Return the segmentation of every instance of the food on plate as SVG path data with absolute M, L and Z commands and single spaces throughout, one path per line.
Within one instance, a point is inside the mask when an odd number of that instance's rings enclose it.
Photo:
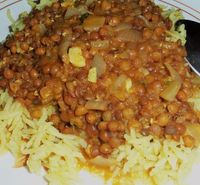
M 166 11 L 157 6 L 151 0 L 101 0 L 69 1 L 42 1 L 38 4 L 33 1 L 28 1 L 33 7 L 32 12 L 28 15 L 24 13 L 17 22 L 13 22 L 11 26 L 12 33 L 0 47 L 0 85 L 1 89 L 0 102 L 2 108 L 0 112 L 1 135 L 0 140 L 2 149 L 10 150 L 17 157 L 16 167 L 27 165 L 31 172 L 37 172 L 43 167 L 46 171 L 46 179 L 52 184 L 71 184 L 81 168 L 94 168 L 108 174 L 113 183 L 128 184 L 143 182 L 143 184 L 163 184 L 170 179 L 177 183 L 181 178 L 186 167 L 191 166 L 191 161 L 186 159 L 193 159 L 198 150 L 200 138 L 199 106 L 195 104 L 199 99 L 200 82 L 186 64 L 184 58 L 187 54 L 184 46 L 186 33 L 182 24 L 177 30 L 173 25 L 180 17 L 180 11 Z

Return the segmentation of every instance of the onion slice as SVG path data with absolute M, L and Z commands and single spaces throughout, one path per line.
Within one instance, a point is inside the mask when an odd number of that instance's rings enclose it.
M 142 35 L 141 32 L 137 31 L 138 30 L 128 29 L 124 29 L 126 30 L 122 30 L 118 32 L 116 37 L 117 37 L 118 40 L 126 42 L 136 42 L 142 39 Z
M 68 8 L 65 14 L 65 19 L 68 19 L 74 16 L 80 15 L 78 16 L 85 14 L 86 13 L 90 13 L 87 9 L 87 7 L 85 6 L 81 6 L 77 7 L 72 7 Z
M 144 16 L 140 15 L 138 17 L 142 20 L 143 20 L 146 26 L 150 28 L 152 27 L 152 25 Z
M 58 48 L 58 54 L 62 61 L 66 63 L 68 63 L 68 50 L 71 43 L 71 36 L 67 37 L 64 37 L 61 42 Z
M 98 28 L 100 28 L 104 25 L 105 21 L 105 17 L 103 16 L 89 15 L 91 16 L 89 16 L 84 20 L 83 25 L 84 30 L 89 31 L 96 31 L 100 29 Z
M 97 40 L 95 41 L 91 41 L 91 44 L 92 48 L 101 49 L 105 49 L 109 47 L 109 41 L 107 40 Z
M 199 85 L 200 83 L 200 77 L 199 76 L 195 76 L 193 80 L 192 78 L 192 83 L 195 84 Z
M 90 6 L 95 0 L 86 0 L 86 4 L 85 2 L 86 6 Z
M 198 145 L 200 144 L 200 124 L 190 123 L 186 124 L 185 125 L 187 129 L 186 133 L 187 131 L 187 135 L 188 134 L 195 138 L 195 144 Z
M 96 110 L 105 111 L 107 108 L 108 103 L 106 101 L 100 100 L 90 100 L 86 102 L 85 107 L 89 110 Z
M 40 35 L 44 35 L 47 31 L 47 29 L 45 25 L 41 23 L 39 25 L 40 31 Z
M 160 96 L 164 99 L 168 101 L 173 101 L 175 98 L 181 86 L 181 83 L 177 81 L 174 80 L 170 82 L 164 90 L 164 91 L 161 92 Z
M 177 72 L 169 63 L 165 63 L 166 68 L 167 68 L 170 73 L 171 77 L 175 80 L 180 81 L 182 81 L 180 76 Z
M 123 101 L 131 94 L 133 86 L 132 81 L 129 77 L 123 74 L 122 74 L 116 78 L 110 88 L 110 90 L 111 94 L 112 94 L 117 98 L 122 101 Z
M 115 27 L 114 30 L 115 31 L 117 32 L 123 30 L 128 30 L 132 28 L 132 25 L 129 23 L 121 23 Z
M 97 73 L 97 77 L 99 77 L 105 73 L 106 71 L 106 63 L 101 55 L 96 54 L 93 59 L 92 63 L 92 67 L 96 67 Z
M 173 101 L 175 98 L 177 94 L 181 87 L 182 83 L 181 77 L 180 76 L 176 71 L 170 64 L 166 63 L 165 65 L 168 70 L 169 71 L 171 76 L 173 80 L 170 82 L 169 83 L 165 89 L 161 92 L 160 97 L 161 97 L 166 100 L 169 101 Z

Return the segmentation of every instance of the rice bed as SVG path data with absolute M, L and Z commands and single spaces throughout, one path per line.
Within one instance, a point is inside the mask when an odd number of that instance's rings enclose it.
M 19 103 L 13 100 L 13 98 L 9 96 L 7 92 L 0 91 L 0 151 L 2 154 L 8 151 L 12 153 L 16 160 L 15 166 L 20 167 L 26 165 L 31 172 L 39 174 L 43 168 L 46 170 L 45 178 L 49 183 L 49 185 L 71 185 L 77 180 L 80 169 L 80 162 L 84 163 L 86 159 L 84 157 L 81 152 L 81 148 L 86 148 L 87 144 L 84 139 L 73 135 L 65 135 L 60 133 L 57 129 L 53 127 L 52 123 L 47 121 L 48 116 L 55 110 L 52 107 L 44 108 L 41 118 L 38 120 L 32 120 L 28 111 Z M 110 170 L 112 173 L 111 180 L 113 184 L 124 185 L 163 185 L 172 182 L 176 185 L 183 185 L 182 180 L 197 159 L 199 153 L 199 149 L 194 149 L 186 148 L 181 140 L 180 144 L 171 140 L 166 140 L 162 141 L 151 136 L 144 137 L 132 129 L 130 133 L 125 135 L 126 143 L 114 151 L 110 157 L 116 161 L 115 165 L 111 166 Z

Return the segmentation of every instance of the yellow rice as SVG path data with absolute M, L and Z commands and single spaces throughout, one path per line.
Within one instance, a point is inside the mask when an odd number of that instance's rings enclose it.
M 39 173 L 44 166 L 47 171 L 45 177 L 49 182 L 50 185 L 71 185 L 77 178 L 77 174 L 79 166 L 78 163 L 85 160 L 80 150 L 81 147 L 86 147 L 86 142 L 82 139 L 76 136 L 70 135 L 64 135 L 59 133 L 58 130 L 53 127 L 51 122 L 46 122 L 48 115 L 52 114 L 53 108 L 43 109 L 43 114 L 39 120 L 32 120 L 30 116 L 28 111 L 19 103 L 15 101 L 9 96 L 7 92 L 0 92 L 0 102 L 1 108 L 0 115 L 0 146 L 1 152 L 9 151 L 15 156 L 16 160 L 16 166 L 21 166 L 26 159 L 27 161 L 27 166 L 30 172 Z
M 52 107 L 46 108 L 43 109 L 43 114 L 39 120 L 32 120 L 28 111 L 19 103 L 13 100 L 13 98 L 9 96 L 7 92 L 0 91 L 0 104 L 1 108 L 0 113 L 0 148 L 1 152 L 9 151 L 16 157 L 16 167 L 19 167 L 26 163 L 29 170 L 34 173 L 40 173 L 43 167 L 46 171 L 45 177 L 50 185 L 71 185 L 77 180 L 77 176 L 80 170 L 79 162 L 83 163 L 85 160 L 81 152 L 81 148 L 86 148 L 87 146 L 86 142 L 81 138 L 76 136 L 60 134 L 57 129 L 52 126 L 52 123 L 47 121 L 48 116 L 54 111 Z M 182 140 L 180 143 L 170 140 L 166 140 L 162 141 L 151 136 L 144 137 L 132 129 L 130 133 L 125 135 L 126 143 L 114 151 L 110 158 L 116 161 L 116 164 L 111 166 L 109 171 L 113 172 L 111 179 L 113 184 L 128 185 L 163 185 L 170 181 L 177 185 L 183 185 L 182 179 L 194 163 L 199 151 L 198 149 L 191 149 L 184 146 Z

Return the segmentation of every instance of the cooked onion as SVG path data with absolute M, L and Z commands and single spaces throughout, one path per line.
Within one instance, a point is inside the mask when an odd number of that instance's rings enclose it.
M 87 31 L 96 31 L 101 27 L 104 25 L 105 21 L 105 17 L 103 16 L 90 15 L 90 16 L 85 19 L 83 23 L 83 28 Z
M 198 84 L 196 85 L 200 84 L 200 77 L 199 76 L 195 76 L 194 80 L 193 78 L 192 81 L 193 84 Z
M 168 63 L 165 63 L 166 68 L 167 68 L 170 73 L 171 77 L 175 80 L 180 81 L 182 81 L 180 76 L 176 70 Z
M 68 19 L 72 17 L 72 16 L 79 15 L 79 12 L 77 8 L 71 7 L 70 9 L 69 7 L 65 15 L 65 19 Z
M 86 0 L 86 3 L 84 3 L 88 6 L 92 4 L 95 0 Z
M 86 9 L 88 8 L 84 6 L 80 6 L 76 8 L 72 7 L 68 8 L 66 14 L 65 15 L 65 19 L 68 19 L 72 17 L 72 16 L 81 15 L 86 14 L 84 13 L 88 13 L 90 12 Z
M 98 110 L 105 111 L 107 108 L 107 104 L 109 104 L 105 101 L 99 100 L 89 100 L 85 105 L 85 107 L 89 110 Z
M 98 78 L 100 76 L 106 72 L 106 64 L 102 56 L 101 56 L 97 54 L 96 54 L 93 59 L 92 63 L 92 67 L 96 67 L 97 73 Z
M 127 98 L 128 97 L 130 92 L 131 92 L 132 86 L 132 81 L 130 81 L 130 78 L 123 74 L 116 78 L 116 79 L 112 85 L 110 91 L 111 89 L 111 92 L 114 96 L 120 100 L 124 101 L 126 97 Z
M 132 13 L 129 15 L 134 16 L 138 16 L 142 14 L 142 12 L 139 8 L 135 8 L 137 9 L 134 9 Z
M 165 90 L 161 92 L 160 96 L 164 99 L 168 101 L 173 101 L 175 98 L 181 86 L 181 83 L 177 81 L 174 80 L 170 82 L 169 83 L 165 89 L 163 89 Z
M 126 30 L 122 30 L 118 32 L 117 37 L 118 40 L 128 42 L 135 42 L 139 41 L 142 37 L 142 36 L 141 32 L 137 31 L 138 30 L 128 29 L 124 29 Z
M 168 101 L 173 101 L 175 98 L 177 94 L 181 87 L 182 83 L 181 77 L 180 76 L 176 71 L 171 65 L 166 63 L 165 65 L 168 70 L 169 71 L 171 76 L 173 79 L 161 93 L 160 96 L 164 99 Z
M 39 25 L 40 30 L 40 34 L 43 35 L 46 33 L 47 29 L 45 25 L 41 23 Z
M 200 144 L 200 125 L 198 124 L 190 123 L 185 125 L 187 129 L 188 134 L 189 134 L 193 137 L 195 138 L 195 144 L 198 145 Z
M 114 31 L 118 31 L 116 32 L 123 30 L 127 30 L 132 28 L 132 25 L 129 23 L 121 23 L 117 25 L 114 29 Z
M 151 23 L 144 17 L 145 16 L 140 15 L 138 17 L 143 20 L 147 27 L 152 27 Z
M 108 48 L 109 46 L 109 41 L 107 40 L 97 40 L 95 41 L 91 41 L 91 45 L 93 48 L 104 49 Z
M 67 62 L 68 60 L 68 52 L 67 54 L 68 50 L 68 49 L 71 43 L 71 38 L 69 35 L 68 37 L 64 37 L 59 46 L 58 53 L 60 57 L 63 62 Z

